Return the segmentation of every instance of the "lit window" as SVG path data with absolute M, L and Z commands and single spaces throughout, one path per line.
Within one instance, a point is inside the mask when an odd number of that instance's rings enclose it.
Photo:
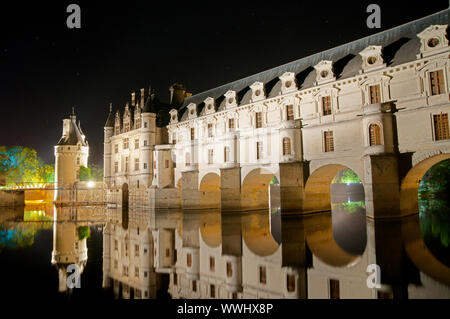
M 194 128 L 190 128 L 190 132 L 191 140 L 194 140 L 195 138 L 195 129 Z
M 380 103 L 381 103 L 380 89 L 380 85 L 374 85 L 369 87 L 370 101 L 371 104 Z
M 139 257 L 139 245 L 135 245 L 135 257 Z
M 144 128 L 147 128 L 147 122 L 144 122 Z
M 283 140 L 283 155 L 290 155 L 291 153 L 291 143 L 290 138 L 286 137 L 284 137 Z
M 210 264 L 210 271 L 215 271 L 215 258 L 211 256 L 210 255 L 210 260 L 209 258 Z
M 227 262 L 226 267 L 227 277 L 231 277 L 233 273 L 232 269 L 232 265 L 231 262 Z
M 266 284 L 266 267 L 264 266 L 259 266 L 259 282 L 263 284 Z
M 295 290 L 295 275 L 290 275 L 292 274 L 288 275 L 287 276 L 287 291 L 290 292 L 296 291 Z
M 435 139 L 437 140 L 441 140 L 450 139 L 448 113 L 443 113 L 439 114 L 433 115 L 434 123 L 435 135 Z
M 224 161 L 226 164 L 229 160 L 229 157 L 230 151 L 229 147 L 224 147 Z
M 190 253 L 189 253 L 185 256 L 187 257 L 186 264 L 187 262 L 187 267 L 191 267 L 192 263 L 192 257 Z
M 147 169 L 147 163 L 144 163 L 143 166 L 144 169 Z
M 261 128 L 262 126 L 262 112 L 256 112 L 255 115 L 255 122 L 256 128 Z
M 125 172 L 128 172 L 129 168 L 129 157 L 125 157 Z
M 210 296 L 211 298 L 215 298 L 215 285 L 211 284 L 210 287 Z
M 261 142 L 257 142 L 256 145 L 256 156 L 257 160 L 258 160 L 262 159 L 263 153 L 263 143 Z
M 128 138 L 124 138 L 123 141 L 123 149 L 128 149 L 129 145 L 129 140 Z
M 139 158 L 135 158 L 135 170 L 139 170 Z
M 135 149 L 139 149 L 139 139 L 135 139 Z
M 185 164 L 186 166 L 190 166 L 190 154 L 188 151 L 185 156 L 186 156 L 185 160 Z
M 334 151 L 334 143 L 333 132 L 331 131 L 326 131 L 328 132 L 324 132 L 324 138 L 325 152 L 330 152 Z
M 440 94 L 445 93 L 445 88 L 444 84 L 443 71 L 441 70 L 437 70 L 439 71 L 434 71 L 429 73 L 430 82 L 431 94 L 432 95 L 436 95 Z
M 114 166 L 114 172 L 117 173 L 118 173 L 118 163 L 119 162 L 115 161 Z
M 192 283 L 192 291 L 195 292 L 197 291 L 197 284 L 196 280 L 193 280 Z
M 294 112 L 293 105 L 287 105 L 286 108 L 286 113 L 287 117 L 286 117 L 288 121 L 293 120 L 294 120 Z
M 208 124 L 208 137 L 213 137 L 213 124 Z
M 370 146 L 379 145 L 381 145 L 381 130 L 379 125 L 375 124 L 371 124 L 369 127 L 370 142 Z
M 213 149 L 209 149 L 208 152 L 208 164 L 213 164 Z
M 331 100 L 330 96 L 325 96 L 323 97 L 322 98 L 322 106 L 323 114 L 324 116 L 332 114 L 331 113 Z
M 228 121 L 229 127 L 229 131 L 234 131 L 235 127 L 235 122 L 234 118 L 230 118 Z
M 339 282 L 338 280 L 330 279 L 329 284 L 330 292 L 330 299 L 340 299 L 340 293 Z

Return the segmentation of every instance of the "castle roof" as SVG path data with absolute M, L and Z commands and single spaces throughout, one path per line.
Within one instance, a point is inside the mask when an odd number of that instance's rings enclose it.
M 76 145 L 80 142 L 82 146 L 88 146 L 88 143 L 86 138 L 82 132 L 80 127 L 76 125 L 76 116 L 72 114 L 69 119 L 64 120 L 69 121 L 69 125 L 67 133 L 61 137 L 57 144 L 58 145 Z
M 104 127 L 114 127 L 114 115 L 112 113 L 112 104 L 110 104 L 110 112 L 109 112 L 107 120 Z
M 450 9 L 447 9 L 425 17 L 364 38 L 320 52 L 294 61 L 206 91 L 186 98 L 179 110 L 180 121 L 187 120 L 187 105 L 194 102 L 197 106 L 197 114 L 201 114 L 204 104 L 204 100 L 210 97 L 214 98 L 216 103 L 216 109 L 220 110 L 224 109 L 224 102 L 222 97 L 228 90 L 236 91 L 239 106 L 249 103 L 251 95 L 250 85 L 258 81 L 263 83 L 268 98 L 279 95 L 281 82 L 278 78 L 286 72 L 294 72 L 299 89 L 306 89 L 315 86 L 316 70 L 312 67 L 324 60 L 332 61 L 337 81 L 358 75 L 362 64 L 362 57 L 358 54 L 370 45 L 383 46 L 383 58 L 387 66 L 391 67 L 415 60 L 420 50 L 420 42 L 417 35 L 431 25 L 448 25 Z

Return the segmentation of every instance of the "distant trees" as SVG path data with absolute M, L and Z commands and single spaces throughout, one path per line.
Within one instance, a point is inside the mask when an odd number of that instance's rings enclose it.
M 80 181 L 94 181 L 101 182 L 103 179 L 103 171 L 101 168 L 94 164 L 91 165 L 87 167 L 83 166 L 80 166 L 79 175 L 79 177 Z
M 338 173 L 333 180 L 332 183 L 346 183 L 344 184 L 351 183 L 361 183 L 361 181 L 357 174 L 352 170 L 350 169 L 344 169 L 339 172 Z
M 54 182 L 54 164 L 45 164 L 42 159 L 37 156 L 37 152 L 32 148 L 20 146 L 14 146 L 10 147 L 6 146 L 0 146 L 0 175 L 2 176 L 3 182 L 7 185 L 30 182 L 35 183 L 41 182 L 50 183 Z

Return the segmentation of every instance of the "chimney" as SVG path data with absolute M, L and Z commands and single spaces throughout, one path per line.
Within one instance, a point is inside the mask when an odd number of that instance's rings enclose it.
M 134 107 L 136 103 L 136 97 L 135 92 L 132 92 L 131 95 L 131 105 Z
M 141 88 L 140 91 L 140 105 L 142 109 L 144 106 L 146 93 L 146 89 L 145 88 Z
M 175 83 L 169 88 L 170 94 L 170 104 L 174 106 L 174 107 L 178 107 L 182 105 L 186 96 L 186 90 L 183 85 L 179 83 Z

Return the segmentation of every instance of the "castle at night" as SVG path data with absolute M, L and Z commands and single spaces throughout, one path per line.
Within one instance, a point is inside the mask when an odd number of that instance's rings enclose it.
M 280 66 L 192 96 L 181 85 L 170 88 L 180 105 L 160 103 L 152 93 L 142 89 L 139 102 L 134 92 L 123 112 L 110 113 L 105 126 L 104 176 L 107 186 L 118 194 L 124 189 L 144 189 L 146 198 L 153 207 L 195 209 L 220 207 L 224 211 L 260 209 L 268 206 L 269 185 L 279 185 L 281 211 L 314 211 L 330 209 L 330 182 L 339 171 L 349 168 L 358 175 L 364 188 L 367 215 L 374 218 L 404 215 L 417 211 L 418 179 L 435 163 L 450 157 L 449 110 L 449 82 L 448 9 L 421 19 Z

